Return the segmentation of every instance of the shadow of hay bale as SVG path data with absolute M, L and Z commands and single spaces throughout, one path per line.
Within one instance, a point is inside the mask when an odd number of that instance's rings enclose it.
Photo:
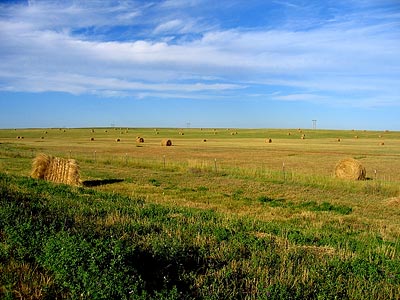
M 117 183 L 122 182 L 125 180 L 123 179 L 102 179 L 100 180 L 87 180 L 82 182 L 82 185 L 85 187 L 92 187 L 104 185 Z

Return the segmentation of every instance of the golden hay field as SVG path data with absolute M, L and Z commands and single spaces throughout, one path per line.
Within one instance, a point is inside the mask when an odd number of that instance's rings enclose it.
M 216 163 L 218 168 L 266 169 L 280 171 L 285 167 L 286 171 L 297 174 L 331 176 L 335 165 L 341 158 L 352 157 L 358 159 L 367 170 L 367 177 L 381 179 L 387 181 L 400 181 L 400 132 L 394 132 L 303 130 L 293 129 L 288 130 L 246 129 L 239 130 L 219 129 L 170 129 L 98 128 L 92 129 L 46 129 L 0 130 L 0 150 L 3 156 L 9 156 L 6 152 L 17 153 L 23 157 L 33 156 L 40 152 L 78 160 L 96 158 L 96 160 L 135 160 L 150 162 L 164 161 L 171 163 L 196 164 L 213 167 Z M 173 147 L 161 147 L 160 143 L 165 138 L 171 139 Z M 138 143 L 135 139 L 139 136 L 144 138 L 145 143 Z M 265 139 L 271 139 L 272 143 L 266 143 Z M 2 169 L 7 168 L 3 160 Z M 300 138 L 305 134 L 305 139 Z

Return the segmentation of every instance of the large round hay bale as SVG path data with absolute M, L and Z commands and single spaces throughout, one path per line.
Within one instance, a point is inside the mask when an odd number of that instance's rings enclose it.
M 338 178 L 346 179 L 351 180 L 364 180 L 366 177 L 366 170 L 359 161 L 356 160 L 352 158 L 341 159 L 336 165 L 335 168 L 335 176 Z
M 139 136 L 136 138 L 136 142 L 139 143 L 144 143 L 144 138 Z
M 172 141 L 168 139 L 163 139 L 161 142 L 161 146 L 172 146 Z
M 33 160 L 32 167 L 31 177 L 38 179 L 42 179 L 50 181 L 57 183 L 62 183 L 66 184 L 79 186 L 81 183 L 79 171 L 79 166 L 77 162 L 73 159 L 67 159 L 55 157 L 41 153 Z

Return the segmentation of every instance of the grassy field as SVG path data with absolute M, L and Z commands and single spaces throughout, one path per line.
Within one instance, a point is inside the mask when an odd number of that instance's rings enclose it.
M 0 172 L 2 176 L 2 212 L 0 224 L 1 259 L 4 263 L 0 294 L 14 300 L 29 289 L 38 295 L 35 299 L 51 298 L 178 299 L 335 299 L 398 299 L 400 295 L 400 132 L 258 129 L 182 129 L 106 128 L 58 129 L 0 130 Z M 29 180 L 32 159 L 41 152 L 79 161 L 84 188 L 72 188 Z M 366 167 L 368 180 L 353 182 L 333 178 L 334 166 L 341 158 L 354 157 Z M 116 266 L 108 277 L 97 278 L 104 295 L 88 282 L 105 266 Z M 147 275 L 145 266 L 127 264 L 127 260 L 138 257 L 149 263 L 162 277 Z M 79 244 L 89 254 L 96 250 L 105 258 L 89 261 L 71 248 Z M 110 259 L 110 250 L 103 246 L 112 244 L 120 253 L 121 261 Z M 65 242 L 67 251 L 53 257 L 51 252 Z M 68 276 L 73 262 L 82 267 L 75 277 Z M 26 245 L 20 240 L 34 231 L 43 238 L 29 237 Z M 172 139 L 173 147 L 159 146 L 163 138 Z M 24 202 L 28 213 L 9 199 Z M 28 271 L 31 277 L 22 279 L 18 274 Z M 136 143 L 136 136 L 144 137 L 144 143 Z M 15 214 L 25 214 L 28 218 L 18 218 Z M 133 286 L 130 294 L 123 286 Z M 43 211 L 49 212 L 49 218 L 44 218 Z M 69 219 L 71 226 L 61 226 Z

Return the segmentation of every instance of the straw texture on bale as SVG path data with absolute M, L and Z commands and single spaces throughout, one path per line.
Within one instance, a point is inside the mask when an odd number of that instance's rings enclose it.
M 161 146 L 172 146 L 172 141 L 168 139 L 163 139 L 161 142 Z
M 352 158 L 341 159 L 336 165 L 335 168 L 335 175 L 338 179 L 339 178 L 351 180 L 364 180 L 366 177 L 366 171 L 365 169 L 360 162 Z
M 66 159 L 55 157 L 50 156 L 45 154 L 40 154 L 33 160 L 32 167 L 31 177 L 38 179 L 41 179 L 58 183 L 62 183 L 76 186 L 81 185 L 80 175 L 79 171 L 79 167 L 77 163 L 74 159 Z

